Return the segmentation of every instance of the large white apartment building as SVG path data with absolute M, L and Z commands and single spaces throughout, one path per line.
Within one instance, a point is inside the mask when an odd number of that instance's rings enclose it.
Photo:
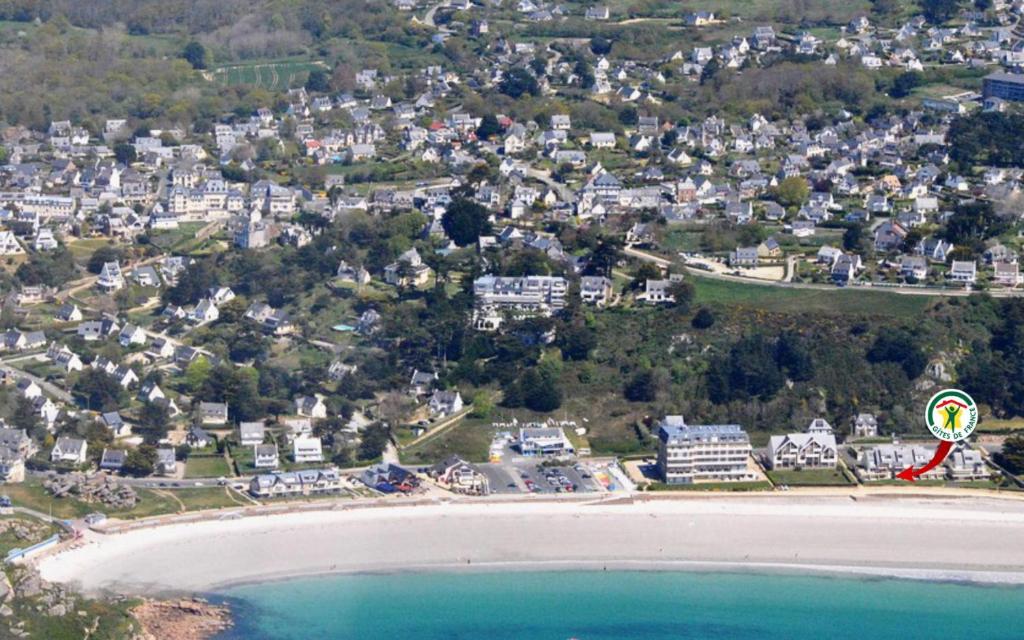
M 475 324 L 478 329 L 490 330 L 497 329 L 506 313 L 514 317 L 547 316 L 564 308 L 566 295 L 568 291 L 568 283 L 565 278 L 554 276 L 503 277 L 488 275 L 477 278 L 474 282 L 474 291 L 476 307 Z
M 749 468 L 751 446 L 747 433 L 738 425 L 687 425 L 681 416 L 666 416 L 661 422 L 658 431 L 659 440 L 658 469 L 663 481 L 669 484 L 688 484 L 701 481 L 747 481 L 756 479 L 756 475 Z

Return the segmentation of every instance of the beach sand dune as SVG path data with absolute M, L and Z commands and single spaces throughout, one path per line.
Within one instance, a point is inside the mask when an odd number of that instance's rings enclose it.
M 1024 501 L 930 498 L 772 497 L 660 500 L 622 504 L 538 503 L 464 503 L 318 511 L 163 526 L 110 535 L 89 533 L 89 544 L 43 559 L 39 565 L 45 579 L 74 584 L 89 592 L 110 591 L 137 594 L 209 591 L 228 584 L 324 573 L 450 569 L 577 568 L 758 568 L 776 570 L 848 571 L 921 578 L 1024 583 Z

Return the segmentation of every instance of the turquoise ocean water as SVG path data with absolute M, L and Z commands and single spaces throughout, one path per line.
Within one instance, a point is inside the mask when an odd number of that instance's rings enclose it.
M 532 640 L 634 640 L 718 639 L 741 640 L 856 638 L 866 640 L 960 639 L 1024 639 L 1024 589 L 882 579 L 752 574 L 663 572 L 572 572 L 446 573 L 330 576 L 233 587 L 220 594 L 232 605 L 237 624 L 217 640 L 399 640 L 527 639 Z

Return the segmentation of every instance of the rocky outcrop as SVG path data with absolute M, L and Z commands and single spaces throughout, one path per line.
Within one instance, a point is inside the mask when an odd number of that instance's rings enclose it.
M 137 636 L 137 640 L 162 640 L 168 638 L 179 640 L 204 640 L 231 626 L 230 613 L 227 607 L 215 605 L 199 598 L 166 601 L 146 601 L 131 612 L 142 627 L 142 632 Z
M 97 474 L 90 477 L 80 473 L 73 473 L 49 476 L 44 483 L 44 487 L 55 497 L 74 497 L 85 502 L 102 504 L 115 509 L 130 509 L 136 506 L 139 500 L 138 496 L 132 487 L 120 483 L 114 478 L 105 474 Z

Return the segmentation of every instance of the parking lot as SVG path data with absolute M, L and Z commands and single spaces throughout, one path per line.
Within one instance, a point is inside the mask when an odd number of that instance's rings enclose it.
M 550 494 L 558 493 L 597 492 L 605 491 L 604 486 L 594 478 L 593 472 L 586 464 L 546 465 L 542 459 L 519 458 L 513 461 L 480 465 L 482 472 L 488 476 L 491 493 L 496 494 L 527 493 Z

